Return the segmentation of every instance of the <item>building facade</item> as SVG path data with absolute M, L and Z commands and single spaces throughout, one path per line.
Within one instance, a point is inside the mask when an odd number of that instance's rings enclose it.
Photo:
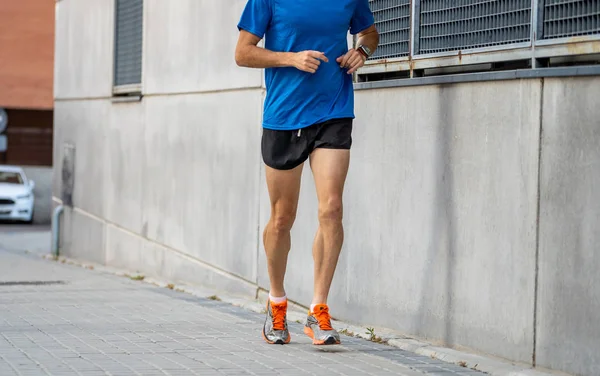
M 558 6 L 568 2 L 463 1 L 460 6 L 434 1 L 372 0 L 383 44 L 377 55 L 357 74 L 354 143 L 345 199 L 346 240 L 329 302 L 336 317 L 357 323 L 392 328 L 415 337 L 476 350 L 515 361 L 578 375 L 600 374 L 600 273 L 600 230 L 600 125 L 599 12 L 595 1 L 578 1 L 578 7 Z M 237 294 L 264 297 L 269 284 L 260 236 L 270 212 L 260 151 L 262 105 L 265 93 L 262 71 L 238 68 L 234 61 L 238 22 L 245 0 L 91 0 L 63 0 L 57 1 L 54 158 L 55 162 L 54 204 L 67 204 L 61 223 L 61 253 L 176 281 L 196 283 Z M 306 306 L 311 300 L 311 244 L 316 229 L 317 203 L 309 168 L 305 172 L 286 284 L 289 298 Z M 571 11 L 580 22 L 556 24 L 567 19 Z
M 36 182 L 36 195 L 35 222 L 46 222 L 50 220 L 53 124 L 53 71 L 54 49 L 54 1 L 21 0 L 19 1 L 4 1 L 0 3 L 0 13 L 3 17 L 0 26 L 0 113 L 4 120 L 0 121 L 0 125 L 4 125 L 0 130 L 0 163 L 14 165 L 24 166 L 29 177 Z

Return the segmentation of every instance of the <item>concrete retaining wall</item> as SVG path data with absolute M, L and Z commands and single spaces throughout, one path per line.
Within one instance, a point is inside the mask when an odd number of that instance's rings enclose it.
M 52 192 L 53 170 L 51 167 L 23 167 L 28 179 L 35 181 L 34 194 L 35 199 L 34 212 L 34 223 L 39 224 L 49 224 L 51 220 L 52 204 Z
M 450 344 L 461 344 L 520 361 L 530 361 L 533 344 L 533 328 L 537 174 L 539 133 L 540 81 L 507 82 L 362 91 L 357 93 L 357 110 L 351 166 L 345 197 L 346 244 L 333 286 L 331 301 L 337 315 L 353 321 L 397 328 L 409 333 Z M 310 170 L 306 168 L 298 216 L 293 233 L 293 250 L 289 259 L 290 267 L 286 277 L 288 293 L 303 303 L 311 301 L 312 241 L 316 230 L 317 202 Z M 268 289 L 266 260 L 260 252 L 259 285 Z M 261 226 L 268 220 L 269 211 L 267 191 L 263 187 Z M 497 97 L 515 97 L 515 101 L 497 102 Z
M 452 346 L 464 346 L 513 360 L 538 365 L 581 375 L 598 375 L 600 339 L 600 286 L 597 282 L 600 212 L 598 190 L 600 175 L 600 114 L 594 101 L 600 96 L 600 77 L 580 79 L 535 79 L 357 91 L 355 139 L 345 199 L 346 242 L 332 290 L 331 304 L 336 317 L 372 326 L 383 326 Z M 55 121 L 55 196 L 59 196 L 63 144 L 70 143 L 76 147 L 74 208 L 64 212 L 62 253 L 180 281 L 197 283 L 243 295 L 255 295 L 258 288 L 269 289 L 260 235 L 270 213 L 259 147 L 263 92 L 261 72 L 234 67 L 235 23 L 246 1 L 233 0 L 224 8 L 212 0 L 146 1 L 144 97 L 140 102 L 115 103 L 110 96 L 111 73 L 104 51 L 111 51 L 112 1 L 89 0 L 89 7 L 82 7 L 74 0 L 59 1 Z M 316 229 L 317 204 L 310 170 L 306 168 L 286 281 L 289 297 L 305 305 L 310 302 L 312 287 L 311 243 Z M 215 42 L 214 53 L 207 58 L 199 40 Z M 69 65 L 72 61 L 86 62 L 84 69 Z
M 551 368 L 564 370 L 579 375 L 600 375 L 600 130 L 600 78 L 578 78 L 574 79 L 547 79 L 544 84 L 543 117 L 540 182 L 539 286 L 538 291 L 537 331 L 538 335 L 536 352 L 539 364 Z

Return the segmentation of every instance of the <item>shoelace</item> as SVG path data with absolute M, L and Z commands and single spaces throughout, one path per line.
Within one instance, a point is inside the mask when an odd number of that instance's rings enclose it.
M 284 304 L 275 304 L 271 303 L 271 306 L 273 318 L 273 329 L 276 330 L 284 330 L 285 328 L 285 319 L 287 307 L 287 304 L 283 303 Z
M 327 331 L 333 330 L 330 319 L 331 319 L 329 312 L 328 307 L 321 307 L 315 311 L 313 314 L 317 320 L 319 324 L 319 328 L 322 330 Z

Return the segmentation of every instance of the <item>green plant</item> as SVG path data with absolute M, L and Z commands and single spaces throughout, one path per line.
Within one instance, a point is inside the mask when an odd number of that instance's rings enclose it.
M 218 296 L 214 295 L 207 298 L 210 300 L 217 301 L 221 301 L 221 300 Z
M 368 327 L 367 326 L 366 331 L 367 329 L 366 334 L 370 336 L 370 340 L 372 340 L 375 335 L 374 328 L 370 327 Z
M 386 343 L 386 341 L 380 337 L 375 334 L 375 332 L 374 328 L 370 327 L 372 328 L 366 328 L 367 330 L 366 334 L 370 335 L 369 336 L 369 340 L 373 342 L 380 343 Z

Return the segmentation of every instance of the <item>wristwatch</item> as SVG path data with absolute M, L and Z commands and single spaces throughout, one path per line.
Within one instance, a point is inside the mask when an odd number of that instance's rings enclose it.
M 368 59 L 372 54 L 371 50 L 366 46 L 364 45 L 359 45 L 361 46 L 357 47 L 357 51 L 367 58 Z

